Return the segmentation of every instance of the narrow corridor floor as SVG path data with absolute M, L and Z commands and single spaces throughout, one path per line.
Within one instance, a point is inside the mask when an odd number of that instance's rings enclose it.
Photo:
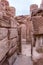
M 12 65 L 33 65 L 32 60 L 31 62 L 31 57 L 25 56 L 20 55 L 19 57 L 18 55 L 18 57 L 14 64 Z
M 31 44 L 22 44 L 22 55 L 29 56 L 31 56 Z

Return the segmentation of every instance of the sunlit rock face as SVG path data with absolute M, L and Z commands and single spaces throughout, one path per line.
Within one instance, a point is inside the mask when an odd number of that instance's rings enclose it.
M 42 0 L 40 5 L 40 9 L 41 7 L 43 10 L 43 0 Z
M 30 7 L 30 12 L 31 12 L 38 9 L 38 5 L 34 4 L 33 3 Z
M 6 0 L 2 0 L 1 1 L 3 4 L 4 5 L 6 6 L 4 7 L 9 6 L 9 2 Z
M 9 62 L 10 65 L 11 65 L 9 61 L 10 61 L 10 59 L 11 57 L 13 60 L 11 60 L 13 64 L 14 58 L 15 60 L 15 51 L 17 56 L 17 40 L 18 36 L 17 25 L 17 21 L 15 19 L 15 8 L 10 6 L 8 1 L 6 0 L 0 0 L 0 62 L 4 60 L 3 58 L 7 56 L 7 58 L 9 58 L 8 62 Z M 14 57 L 12 56 L 14 53 Z M 7 54 L 7 55 L 6 56 L 6 54 Z
M 37 9 L 32 11 L 31 15 L 31 19 L 33 24 L 33 30 L 34 28 L 33 32 L 32 36 L 33 34 L 32 39 L 32 41 L 34 42 L 33 46 L 34 44 L 33 51 L 33 55 L 32 56 L 34 64 L 36 61 L 37 65 L 39 64 L 39 65 L 43 65 L 42 60 L 43 62 L 43 0 L 42 1 L 40 8 Z M 33 8 L 32 7 L 32 9 L 33 9 Z M 35 51 L 35 52 L 34 53 L 34 51 Z M 39 63 L 40 61 L 40 64 Z
M 23 15 L 19 16 L 16 16 L 15 18 L 18 23 L 19 23 L 19 27 L 18 28 L 20 29 L 19 34 L 20 32 L 19 36 L 21 33 L 21 43 L 22 43 L 26 44 L 24 43 L 28 44 L 26 43 L 30 44 L 31 42 L 31 31 L 33 30 L 32 21 L 29 20 L 31 19 L 30 15 Z

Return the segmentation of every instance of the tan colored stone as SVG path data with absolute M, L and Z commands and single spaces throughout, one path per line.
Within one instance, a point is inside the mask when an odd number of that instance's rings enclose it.
M 43 30 L 42 25 L 43 27 L 43 17 L 41 16 L 36 16 L 32 17 L 32 19 L 34 31 L 35 34 L 42 34 L 41 27 Z
M 10 19 L 11 25 L 11 27 L 17 28 L 17 20 L 16 22 L 15 18 L 11 17 Z
M 8 29 L 4 28 L 0 28 L 0 40 L 5 39 L 3 38 L 7 37 L 8 33 Z
M 3 17 L 3 12 L 0 12 L 0 19 L 4 18 Z
M 1 13 L 2 17 L 1 15 L 0 19 L 1 17 L 0 22 L 0 26 L 7 27 L 12 27 L 17 28 L 17 21 L 13 18 L 8 17 L 10 16 L 4 15 L 4 17 Z
M 21 39 L 26 39 L 26 26 L 27 25 L 23 24 L 21 26 Z
M 19 34 L 18 32 L 19 36 L 21 33 L 21 39 L 26 39 L 26 40 L 29 44 L 31 41 L 31 31 L 33 30 L 33 26 L 31 21 L 29 20 L 31 20 L 31 16 L 27 15 L 23 15 L 19 16 L 16 16 L 15 18 L 18 23 L 19 23 L 18 26 L 18 30 Z M 23 31 L 22 29 L 23 27 Z M 20 29 L 21 29 L 21 30 L 20 31 Z
M 0 19 L 0 26 L 5 27 L 11 27 L 9 20 L 2 19 L 1 21 Z
M 15 15 L 15 8 L 14 7 L 10 7 L 9 4 L 10 3 L 6 0 L 0 0 L 0 62 L 7 54 L 8 52 L 8 57 L 13 55 L 14 53 L 15 55 L 15 51 L 17 54 L 17 39 L 18 35 L 17 28 L 17 22 L 14 17 Z M 13 60 L 12 61 L 13 63 Z
M 15 14 L 15 8 L 13 7 L 6 7 L 6 12 L 7 10 L 6 14 L 12 17 L 13 16 L 14 18 Z
M 0 10 L 1 12 L 5 10 L 5 9 L 2 2 L 0 2 Z
M 12 65 L 15 61 L 17 57 L 17 53 L 15 52 L 9 59 L 8 57 L 8 61 L 10 65 Z
M 33 3 L 30 7 L 30 10 L 31 12 L 38 9 L 38 5 L 34 4 Z
M 9 40 L 10 44 L 10 48 L 11 48 L 17 45 L 17 38 L 14 38 Z
M 10 35 L 9 33 L 10 39 L 13 38 L 17 37 L 18 35 L 17 28 L 11 28 L 9 29 Z
M 7 57 L 11 57 L 16 51 L 17 54 L 17 45 L 16 45 L 10 49 L 7 55 L 9 56 Z
M 37 38 L 36 39 L 36 51 L 40 53 L 43 53 L 43 38 L 41 37 Z
M 40 9 L 41 7 L 43 10 L 43 0 L 42 0 L 40 5 Z
M 21 39 L 21 44 L 26 44 L 27 43 L 26 39 Z
M 4 39 L 0 41 L 0 61 L 1 61 L 9 50 L 8 38 L 7 37 L 5 38 Z
M 43 35 L 43 26 L 40 26 L 39 29 L 39 33 L 42 33 Z
M 4 4 L 2 5 L 6 7 L 7 6 L 9 6 L 9 2 L 6 0 L 2 0 L 0 1 Z

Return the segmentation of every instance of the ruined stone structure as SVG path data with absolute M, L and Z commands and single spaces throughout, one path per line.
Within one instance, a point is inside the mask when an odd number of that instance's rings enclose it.
M 33 25 L 33 32 L 32 33 L 33 37 L 32 42 L 33 40 L 33 45 L 35 45 L 35 49 L 38 54 L 39 55 L 35 57 L 34 54 L 34 52 L 32 56 L 33 60 L 36 64 L 36 65 L 40 64 L 38 65 L 43 65 L 43 60 L 42 62 L 43 58 L 43 8 L 39 8 L 35 10 L 34 9 L 34 13 L 33 10 L 31 14 L 31 18 Z
M 33 3 L 30 7 L 30 13 L 33 12 L 35 12 L 33 11 L 38 9 L 38 5 L 34 4 Z
M 7 62 L 9 65 L 12 65 L 14 62 L 17 56 L 17 51 L 19 55 L 20 52 L 21 54 L 21 44 L 32 44 L 32 46 L 34 46 L 36 51 L 41 55 L 39 56 L 36 58 L 37 57 L 32 56 L 32 57 L 34 61 L 35 63 L 37 58 L 39 59 L 36 61 L 39 62 L 40 58 L 43 59 L 42 57 L 43 55 L 43 0 L 42 1 L 40 8 L 37 8 L 39 7 L 35 4 L 32 4 L 30 7 L 30 11 L 31 15 L 27 15 L 15 16 L 16 9 L 15 8 L 10 6 L 8 1 L 6 0 L 0 0 L 0 65 L 6 65 Z M 40 62 L 41 64 L 41 61 Z
M 17 21 L 15 19 L 15 8 L 14 7 L 10 7 L 9 2 L 6 0 L 1 0 L 0 3 L 0 65 L 2 64 L 2 63 L 4 64 L 2 65 L 6 65 L 7 61 L 8 63 L 8 64 L 12 65 L 12 64 L 17 56 L 17 40 L 18 36 L 17 27 Z M 6 61 L 4 63 L 2 62 L 6 59 Z
M 21 43 L 29 43 L 27 44 L 31 43 L 31 36 L 32 26 L 32 22 L 30 22 L 30 18 L 31 19 L 29 15 L 24 15 L 26 16 L 18 16 L 15 18 L 16 20 L 19 24 L 19 26 L 21 29 L 20 34 L 21 32 Z
M 43 8 L 43 0 L 42 1 L 40 7 L 41 8 Z

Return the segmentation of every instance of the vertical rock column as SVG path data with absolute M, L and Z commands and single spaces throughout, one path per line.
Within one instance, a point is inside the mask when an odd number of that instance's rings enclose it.
M 26 25 L 25 24 L 21 24 L 21 44 L 26 44 Z
M 1 2 L 0 2 L 0 62 L 4 57 L 7 56 L 7 58 L 6 58 L 8 61 L 10 65 L 12 65 L 16 57 L 17 57 L 17 36 L 18 36 L 18 33 L 17 33 L 17 23 L 14 17 L 15 17 L 15 8 L 14 7 L 10 7 L 9 4 L 7 0 L 1 0 Z M 6 60 L 5 63 L 6 63 Z M 7 58 L 8 58 L 8 59 Z M 5 65 L 5 64 L 4 64 Z
M 4 5 L 2 1 L 0 1 L 0 63 L 5 56 L 6 58 L 6 53 L 7 53 L 9 49 L 8 36 L 8 30 L 6 26 L 8 25 L 6 25 L 8 21 L 9 22 L 8 20 L 4 19 L 4 14 L 6 14 Z
M 10 17 L 11 15 L 9 22 L 10 20 L 10 26 L 12 26 L 8 28 L 9 36 L 10 49 L 8 53 L 8 60 L 10 65 L 12 65 L 14 62 L 17 56 L 17 39 L 18 35 L 17 28 L 17 23 L 14 16 L 15 11 L 13 7 L 7 8 L 10 10 L 8 10 Z

